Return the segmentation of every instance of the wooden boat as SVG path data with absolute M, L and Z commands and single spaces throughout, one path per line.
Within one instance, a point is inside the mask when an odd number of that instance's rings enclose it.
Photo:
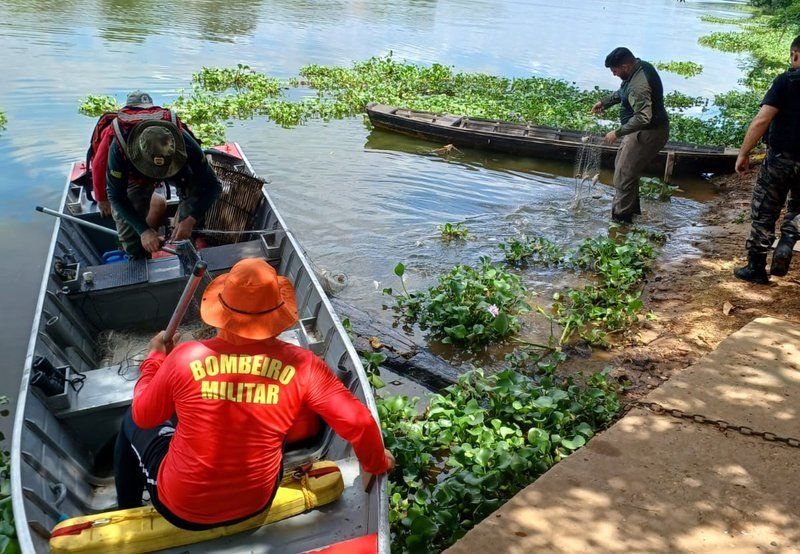
M 375 402 L 360 360 L 295 237 L 289 230 L 238 144 L 210 150 L 211 159 L 225 188 L 240 174 L 256 182 L 258 197 L 248 229 L 266 229 L 266 233 L 233 235 L 234 242 L 210 246 L 198 252 L 189 247 L 181 255 L 148 260 L 103 264 L 100 255 L 114 248 L 114 237 L 64 219 L 55 222 L 22 377 L 11 450 L 12 503 L 23 553 L 48 552 L 50 531 L 62 518 L 105 512 L 116 507 L 112 462 L 113 443 L 123 413 L 130 404 L 139 362 L 126 353 L 121 360 L 106 357 L 98 339 L 110 331 L 129 341 L 130 348 L 146 351 L 146 340 L 158 329 L 164 328 L 180 295 L 197 255 L 207 262 L 211 276 L 224 272 L 243 257 L 263 257 L 294 283 L 301 322 L 280 337 L 310 349 L 325 360 L 349 389 L 377 415 Z M 326 459 L 339 463 L 345 487 L 342 497 L 326 507 L 243 533 L 167 551 L 186 553 L 246 553 L 303 552 L 362 537 L 380 552 L 390 552 L 386 479 L 380 476 L 368 494 L 364 491 L 358 462 L 349 445 L 324 425 L 317 434 L 285 450 L 285 471 L 313 460 Z M 79 183 L 85 171 L 81 163 L 73 163 L 61 201 L 60 211 L 106 227 L 113 225 L 111 218 L 102 218 Z M 48 395 L 31 382 L 33 364 L 40 356 L 56 367 L 68 367 L 63 393 Z M 175 196 L 167 204 L 173 214 L 178 202 Z M 183 328 L 192 326 L 191 313 Z M 83 380 L 81 387 L 73 377 Z
M 371 103 L 366 108 L 371 122 L 375 127 L 445 144 L 491 150 L 512 154 L 574 162 L 579 151 L 584 145 L 582 139 L 586 133 L 541 126 L 510 123 L 500 121 L 412 110 Z M 737 153 L 735 149 L 712 146 L 701 146 L 677 142 L 669 142 L 646 169 L 646 173 L 662 177 L 668 182 L 673 175 L 689 176 L 710 173 L 733 173 Z M 614 145 L 600 145 L 602 166 L 613 169 L 618 143 Z

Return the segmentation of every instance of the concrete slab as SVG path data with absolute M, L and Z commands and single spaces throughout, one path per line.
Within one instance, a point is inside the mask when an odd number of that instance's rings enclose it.
M 796 449 L 770 444 L 756 438 L 737 435 L 727 437 L 712 427 L 688 423 L 636 409 L 604 433 L 591 440 L 587 446 L 556 466 L 468 533 L 463 539 L 445 552 L 452 554 L 483 552 L 514 554 L 548 552 L 576 553 L 581 552 L 789 552 L 800 549 L 800 479 L 796 476 L 800 455 Z
M 561 462 L 477 526 L 447 552 L 453 554 L 480 552 L 519 554 L 534 552 L 800 552 L 800 450 L 666 416 L 636 408 L 606 431 L 593 438 L 587 446 Z M 717 351 L 672 380 L 648 398 L 664 404 L 772 432 L 797 436 L 800 404 L 800 372 L 797 367 L 800 327 L 772 319 L 756 320 L 724 341 Z
M 800 325 L 772 318 L 760 318 L 750 323 L 721 343 L 718 348 L 694 365 L 668 381 L 648 396 L 647 400 L 657 402 L 666 407 L 704 415 L 716 419 L 722 419 L 738 425 L 746 425 L 758 430 L 767 430 L 779 435 L 800 438 Z

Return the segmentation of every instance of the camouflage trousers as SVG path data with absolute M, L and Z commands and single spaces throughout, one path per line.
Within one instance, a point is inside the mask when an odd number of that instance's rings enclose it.
M 757 178 L 753 193 L 751 208 L 752 229 L 746 243 L 746 250 L 752 254 L 766 254 L 774 242 L 775 236 L 775 227 L 781 211 L 788 200 L 787 210 L 781 226 L 781 234 L 790 238 L 795 242 L 800 238 L 800 161 L 796 161 L 780 153 L 774 153 L 770 151 L 764 161 Z

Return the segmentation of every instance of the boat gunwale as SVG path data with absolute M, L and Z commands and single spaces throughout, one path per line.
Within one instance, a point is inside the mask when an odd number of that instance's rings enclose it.
M 525 144 L 533 144 L 572 149 L 582 148 L 583 144 L 581 140 L 566 140 L 562 138 L 550 139 L 536 135 L 518 136 L 493 130 L 473 129 L 457 126 L 452 123 L 446 125 L 433 121 L 425 121 L 406 115 L 395 113 L 402 110 L 410 113 L 427 114 L 438 117 L 454 118 L 454 123 L 465 118 L 470 121 L 505 126 L 513 126 L 523 128 L 529 126 L 533 129 L 540 129 L 562 134 L 566 133 L 579 136 L 582 131 L 531 124 L 524 124 L 498 120 L 432 112 L 395 107 L 387 105 L 370 103 L 366 109 L 371 122 L 374 114 L 377 120 L 395 120 L 444 130 L 464 136 L 473 136 L 487 138 L 503 137 L 503 139 L 520 141 Z M 694 145 L 690 143 L 671 141 L 659 153 L 672 154 L 678 157 L 707 158 L 735 158 L 737 151 L 724 146 L 714 145 Z M 619 145 L 597 144 L 603 153 L 610 155 L 618 151 Z
M 24 504 L 25 501 L 22 488 L 21 467 L 22 460 L 21 441 L 29 390 L 30 371 L 38 338 L 38 332 L 44 309 L 44 304 L 56 246 L 62 223 L 60 217 L 55 219 L 46 261 L 42 276 L 42 280 L 33 319 L 30 336 L 23 369 L 13 425 L 10 454 L 11 468 L 10 474 L 11 486 L 12 509 L 14 516 L 16 533 L 22 552 L 35 552 Z M 71 187 L 71 177 L 77 162 L 73 161 L 70 166 L 59 205 L 59 210 L 63 213 Z M 25 517 L 19 518 L 20 513 Z M 19 525 L 23 521 L 26 525 Z

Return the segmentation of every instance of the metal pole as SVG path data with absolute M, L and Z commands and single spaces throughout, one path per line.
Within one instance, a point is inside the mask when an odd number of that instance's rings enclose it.
M 181 322 L 196 291 L 206 271 L 207 263 L 203 261 L 197 261 L 194 266 L 192 274 L 183 291 L 179 301 L 164 333 L 164 339 L 165 343 L 170 343 Z
M 94 223 L 89 222 L 73 216 L 66 214 L 41 206 L 36 206 L 35 209 L 42 213 L 71 221 L 75 223 L 91 229 L 116 236 L 118 236 L 117 231 Z M 176 250 L 165 246 L 160 249 L 171 254 L 177 254 Z

